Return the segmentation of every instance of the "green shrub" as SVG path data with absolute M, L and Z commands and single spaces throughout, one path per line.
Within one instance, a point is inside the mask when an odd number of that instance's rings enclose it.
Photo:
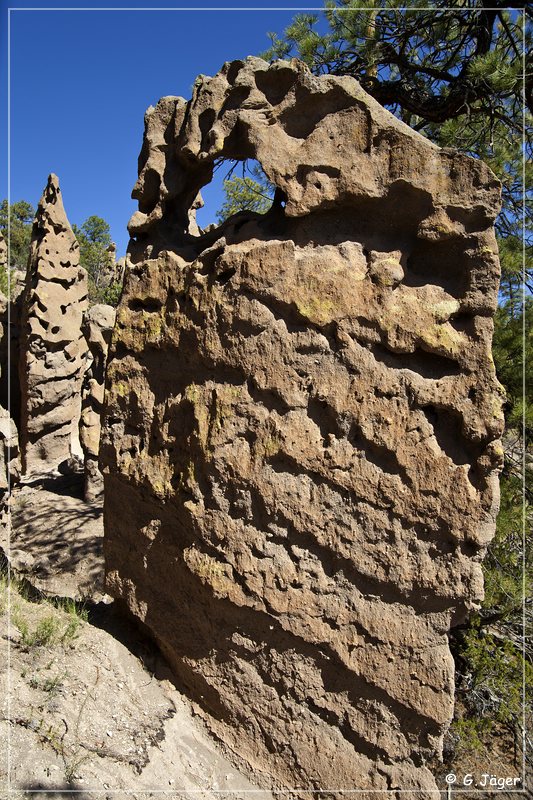
M 29 648 L 45 646 L 52 643 L 57 637 L 59 630 L 59 622 L 55 616 L 49 615 L 38 622 L 35 628 L 32 630 L 24 619 L 19 619 L 18 626 L 21 633 L 21 642 L 24 647 Z
M 100 298 L 99 302 L 116 307 L 119 303 L 122 291 L 122 283 L 118 282 L 112 282 L 109 286 L 99 291 Z

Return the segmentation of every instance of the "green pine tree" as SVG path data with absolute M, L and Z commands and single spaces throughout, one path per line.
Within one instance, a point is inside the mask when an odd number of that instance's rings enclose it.
M 229 176 L 223 182 L 223 187 L 225 194 L 225 200 L 217 214 L 217 220 L 221 223 L 233 215 L 242 211 L 250 211 L 263 214 L 271 207 L 273 198 L 273 187 L 266 177 L 260 165 L 256 163 L 250 167 L 246 160 L 242 164 L 242 176 L 232 176 L 239 162 L 235 162 L 230 170 Z
M 9 235 L 8 231 L 8 203 L 5 198 L 0 205 L 0 231 L 7 244 L 10 235 L 10 242 L 9 267 L 25 271 L 29 254 L 33 219 L 36 212 L 30 204 L 22 200 L 11 204 L 9 216 L 10 216 Z
M 80 265 L 87 270 L 89 285 L 89 297 L 92 302 L 105 302 L 106 288 L 102 283 L 111 266 L 111 257 L 108 249 L 112 242 L 109 224 L 100 217 L 92 215 L 79 227 L 75 225 L 72 226 L 80 246 Z

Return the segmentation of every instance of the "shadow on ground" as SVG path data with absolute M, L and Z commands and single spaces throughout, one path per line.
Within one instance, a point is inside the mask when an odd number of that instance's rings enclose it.
M 95 597 L 103 592 L 103 509 L 101 503 L 87 503 L 83 498 L 83 474 L 72 474 L 67 475 L 47 476 L 17 488 L 13 493 L 11 501 L 11 535 L 5 549 L 11 564 L 17 573 L 25 578 L 39 591 L 51 595 L 58 595 L 80 599 L 84 597 Z

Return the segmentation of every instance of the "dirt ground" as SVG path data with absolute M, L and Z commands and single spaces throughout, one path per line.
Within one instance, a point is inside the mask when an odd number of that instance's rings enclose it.
M 7 797 L 9 770 L 9 787 L 30 798 L 64 796 L 62 792 L 75 790 L 77 799 L 100 796 L 114 800 L 123 794 L 135 798 L 160 797 L 162 791 L 172 797 L 253 797 L 265 800 L 274 796 L 256 785 L 241 765 L 211 737 L 187 696 L 172 683 L 171 674 L 156 647 L 118 613 L 103 592 L 102 508 L 84 503 L 78 479 L 59 476 L 16 489 L 11 500 L 12 526 L 11 552 L 7 549 L 6 531 L 1 544 L 12 563 L 18 579 L 9 591 L 5 577 L 0 584 L 0 672 L 2 676 L 0 723 L 0 797 Z
M 101 600 L 104 594 L 103 581 L 104 570 L 102 546 L 103 538 L 103 512 L 102 503 L 86 503 L 83 498 L 82 476 L 78 474 L 45 476 L 38 480 L 14 488 L 10 503 L 11 518 L 10 541 L 8 545 L 8 530 L 6 525 L 0 534 L 0 544 L 6 553 L 9 548 L 9 559 L 12 567 L 19 576 L 26 576 L 34 587 L 51 596 L 55 595 L 80 599 Z

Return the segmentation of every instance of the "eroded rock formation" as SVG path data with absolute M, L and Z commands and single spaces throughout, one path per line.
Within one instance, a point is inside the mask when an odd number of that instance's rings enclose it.
M 105 468 L 107 588 L 153 631 L 178 674 L 204 708 L 214 730 L 262 773 L 285 786 L 312 789 L 391 789 L 436 790 L 432 773 L 453 708 L 453 665 L 446 634 L 483 596 L 481 557 L 494 532 L 500 462 L 501 396 L 490 354 L 500 268 L 492 225 L 499 206 L 499 184 L 484 163 L 432 145 L 378 106 L 351 77 L 312 77 L 300 63 L 248 61 L 226 64 L 216 77 L 198 79 L 191 102 L 168 96 L 148 111 L 135 194 L 140 206 L 130 223 L 130 267 L 118 313 L 108 373 L 109 396 L 101 455 Z M 220 159 L 258 159 L 278 191 L 267 215 L 244 213 L 197 237 L 188 216 L 199 191 Z
M 103 490 L 103 480 L 98 463 L 99 445 L 104 394 L 105 369 L 109 345 L 115 320 L 115 309 L 108 305 L 96 304 L 87 311 L 84 317 L 82 328 L 92 360 L 85 373 L 82 390 L 82 406 L 80 424 L 80 440 L 84 455 L 85 475 L 85 499 L 91 502 L 100 496 Z
M 16 426 L 7 409 L 0 406 L 0 495 L 11 487 L 15 481 L 19 478 L 20 470 L 20 460 L 19 455 L 18 432 Z
M 120 262 L 116 258 L 116 243 L 112 243 L 107 247 L 106 254 L 106 259 L 101 267 L 98 280 L 98 284 L 99 288 L 105 288 L 110 286 L 115 282 L 119 280 L 122 271 Z
M 20 471 L 20 463 L 17 426 L 15 420 L 19 420 L 20 408 L 20 393 L 18 383 L 18 356 L 20 312 L 22 285 L 19 270 L 9 270 L 7 245 L 5 240 L 0 233 L 0 265 L 6 276 L 10 273 L 8 281 L 9 297 L 0 291 L 0 493 L 4 492 L 18 478 Z
M 65 214 L 57 177 L 51 174 L 40 202 L 34 223 L 23 300 L 19 365 L 21 394 L 20 441 L 23 473 L 27 475 L 53 470 L 73 455 L 81 455 L 78 431 L 81 406 L 81 384 L 88 347 L 81 332 L 82 315 L 87 305 L 87 274 L 79 265 L 79 246 Z

